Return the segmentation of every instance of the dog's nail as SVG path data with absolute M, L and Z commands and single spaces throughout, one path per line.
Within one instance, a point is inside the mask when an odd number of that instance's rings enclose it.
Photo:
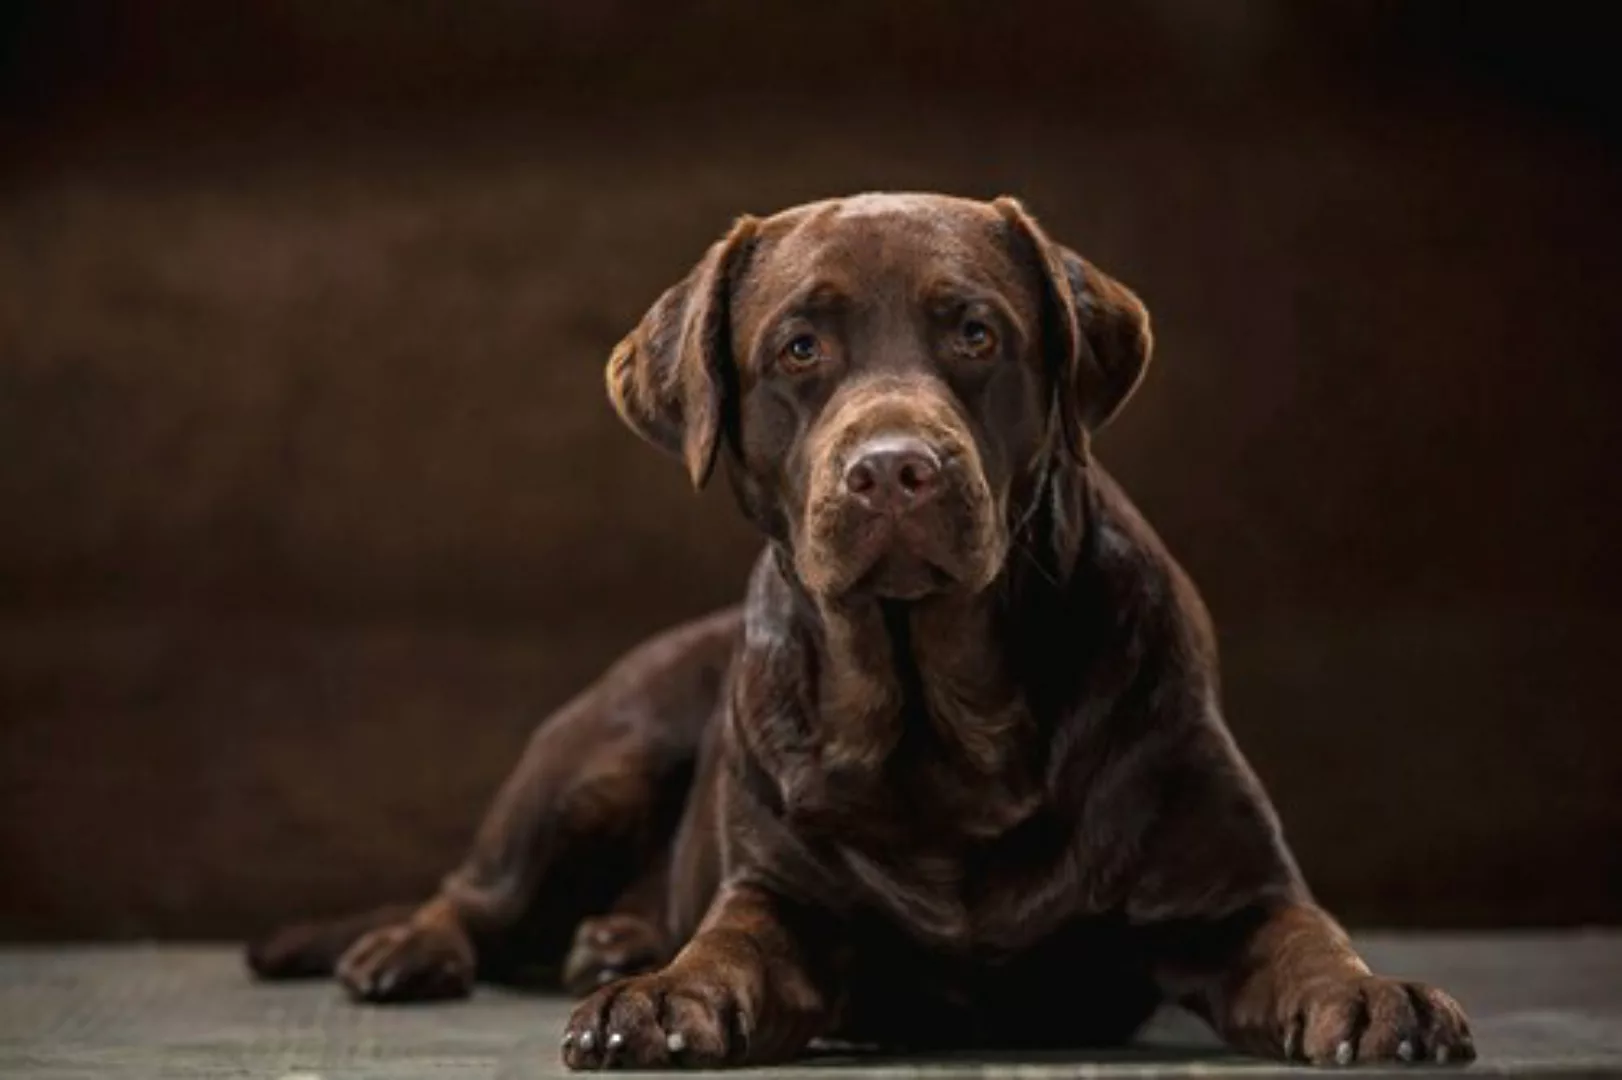
M 605 1045 L 607 1050 L 611 1052 L 617 1051 L 623 1047 L 625 1042 L 625 1038 L 623 1034 L 616 1031 L 608 1034 Z
M 570 1048 L 575 1043 L 575 1033 L 571 1030 L 567 1030 L 562 1036 L 560 1045 L 564 1049 Z
M 1406 1062 L 1414 1060 L 1415 1055 L 1415 1050 L 1412 1042 L 1408 1040 L 1402 1040 L 1398 1046 L 1396 1052 L 1399 1059 Z
M 1296 1034 L 1293 1028 L 1285 1033 L 1283 1044 L 1283 1055 L 1286 1060 L 1293 1060 L 1295 1056 L 1296 1042 Z
M 591 1051 L 595 1044 L 595 1037 L 592 1031 L 588 1030 L 581 1033 L 579 1037 L 579 1046 L 582 1051 Z
M 597 983 L 600 987 L 613 981 L 617 976 L 613 969 L 607 969 L 605 968 L 598 973 L 597 978 Z
M 1354 1048 L 1350 1040 L 1344 1040 L 1338 1044 L 1335 1053 L 1336 1064 L 1343 1066 L 1351 1065 L 1354 1058 Z
M 398 981 L 398 973 L 394 972 L 387 972 L 376 982 L 376 991 L 380 994 L 388 994 L 395 986 Z
M 681 1053 L 685 1048 L 686 1044 L 684 1035 L 680 1032 L 673 1032 L 667 1035 L 666 1044 L 668 1051 L 673 1054 Z
M 591 935 L 591 939 L 592 943 L 600 946 L 609 944 L 613 937 L 611 930 L 604 928 L 596 928 Z
M 1446 1064 L 1449 1060 L 1451 1055 L 1449 1047 L 1445 1045 L 1440 1045 L 1436 1047 L 1434 1056 L 1435 1060 L 1438 1064 Z

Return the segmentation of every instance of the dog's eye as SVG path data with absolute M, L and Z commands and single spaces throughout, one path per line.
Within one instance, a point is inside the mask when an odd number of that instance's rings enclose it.
M 821 344 L 814 334 L 800 334 L 789 341 L 780 354 L 780 363 L 787 370 L 793 372 L 802 372 L 810 369 L 820 363 L 824 356 Z
M 969 320 L 963 323 L 960 332 L 962 346 L 965 353 L 976 358 L 989 355 L 997 345 L 996 332 L 986 323 L 976 320 Z

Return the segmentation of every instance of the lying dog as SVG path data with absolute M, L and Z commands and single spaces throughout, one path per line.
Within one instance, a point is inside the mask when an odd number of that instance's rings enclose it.
M 374 1001 L 466 994 L 476 973 L 498 978 L 524 956 L 566 951 L 565 984 L 584 996 L 561 1038 L 571 1068 L 747 1065 L 790 1060 L 820 1036 L 910 1048 L 1078 1047 L 1126 1041 L 1162 1000 L 1183 1003 L 1244 1051 L 1318 1063 L 1470 1060 L 1474 1047 L 1459 1005 L 1432 987 L 1374 976 L 1304 886 L 1264 793 L 1222 724 L 1214 635 L 1194 587 L 1088 448 L 1140 381 L 1152 350 L 1148 318 L 1135 294 L 1047 236 L 1017 201 L 883 194 L 831 200 L 739 222 L 611 354 L 606 381 L 617 411 L 637 433 L 680 458 L 698 486 L 719 466 L 766 542 L 742 608 L 681 627 L 641 647 L 542 726 L 486 817 L 470 856 L 426 905 L 287 929 L 249 950 L 252 967 L 266 977 L 335 971 L 353 996 Z

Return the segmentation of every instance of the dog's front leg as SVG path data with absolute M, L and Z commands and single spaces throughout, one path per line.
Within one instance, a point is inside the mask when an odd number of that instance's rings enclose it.
M 1316 1064 L 1466 1062 L 1475 1056 L 1469 1025 L 1459 1005 L 1446 993 L 1424 984 L 1382 977 L 1371 973 L 1334 919 L 1309 901 L 1279 902 L 1240 920 L 1246 927 L 1211 978 L 1192 997 L 1191 1002 L 1232 1045 L 1249 1052 Z
M 824 1030 L 831 1014 L 831 944 L 817 917 L 754 883 L 731 883 L 721 889 L 696 935 L 664 970 L 611 983 L 581 1003 L 567 1024 L 562 1043 L 564 1062 L 573 1069 L 603 1068 L 708 1067 L 767 1064 L 791 1059 Z

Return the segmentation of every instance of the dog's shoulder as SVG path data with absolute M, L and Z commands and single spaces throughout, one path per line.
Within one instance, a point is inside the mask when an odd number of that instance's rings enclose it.
M 1121 484 L 1101 465 L 1095 462 L 1088 466 L 1088 533 L 1072 587 L 1072 614 L 1081 619 L 1105 617 L 1127 640 L 1111 643 L 1131 656 L 1157 660 L 1176 669 L 1160 672 L 1165 678 L 1180 674 L 1215 681 L 1217 670 L 1216 636 L 1210 612 L 1195 582 Z

